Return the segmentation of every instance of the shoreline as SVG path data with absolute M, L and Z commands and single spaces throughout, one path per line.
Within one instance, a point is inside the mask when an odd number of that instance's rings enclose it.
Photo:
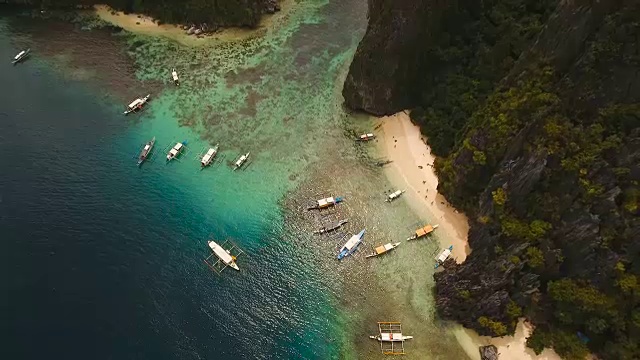
M 232 27 L 222 28 L 213 33 L 199 37 L 195 35 L 189 35 L 182 29 L 180 25 L 172 24 L 163 24 L 159 25 L 154 18 L 146 15 L 135 13 L 126 14 L 121 11 L 117 11 L 106 5 L 93 5 L 94 12 L 101 20 L 123 29 L 132 33 L 153 36 L 161 36 L 175 41 L 183 45 L 190 46 L 199 46 L 215 42 L 221 42 L 242 40 L 261 35 L 277 21 L 281 19 L 289 13 L 294 3 L 292 0 L 284 0 L 280 2 L 281 10 L 273 14 L 264 14 L 256 28 L 250 29 L 251 28 Z
M 472 252 L 468 244 L 469 223 L 465 214 L 459 212 L 448 203 L 442 194 L 437 193 L 438 178 L 432 165 L 435 159 L 419 127 L 411 122 L 408 112 L 400 112 L 393 115 L 379 118 L 381 134 L 377 143 L 382 156 L 393 162 L 384 168 L 384 173 L 391 184 L 398 189 L 406 189 L 403 197 L 415 214 L 425 221 L 430 220 L 440 225 L 435 233 L 441 248 L 454 244 L 452 255 L 459 264 Z M 514 336 L 507 336 L 496 338 L 478 335 L 475 331 L 458 326 L 454 333 L 455 337 L 470 359 L 480 360 L 479 346 L 492 345 L 497 347 L 501 359 L 518 360 L 562 360 L 552 349 L 546 349 L 539 355 L 535 355 L 532 349 L 526 347 L 526 339 L 532 331 L 532 326 L 522 318 L 518 323 Z

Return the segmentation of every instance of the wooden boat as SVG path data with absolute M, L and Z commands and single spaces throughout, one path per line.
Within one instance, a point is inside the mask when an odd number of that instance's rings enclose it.
M 230 249 L 225 249 L 224 247 L 227 243 L 220 245 L 211 239 L 208 244 L 213 253 L 204 261 L 214 270 L 220 272 L 226 268 L 226 267 L 230 267 L 238 271 L 240 270 L 236 262 L 237 256 L 232 254 L 232 250 L 236 248 L 234 244 Z M 208 261 L 213 255 L 219 259 L 215 263 L 211 263 Z
M 128 115 L 130 113 L 135 112 L 143 108 L 143 107 L 148 101 L 150 97 L 150 94 L 149 94 L 145 96 L 146 97 L 136 99 L 128 105 L 126 110 L 124 111 L 124 115 Z
M 250 155 L 250 152 L 240 156 L 234 163 L 234 171 L 238 169 L 243 166 L 244 163 L 246 162 Z
M 451 254 L 452 253 L 453 245 L 450 246 L 450 247 L 443 250 L 436 258 L 436 263 L 434 267 L 435 268 L 437 268 L 444 263 Z
M 171 72 L 173 81 L 176 86 L 179 86 L 179 80 L 177 72 L 174 67 Z
M 347 218 L 330 224 L 323 227 L 318 230 L 314 231 L 314 234 L 322 234 L 330 232 L 335 230 L 339 228 L 348 222 Z
M 386 253 L 398 247 L 398 246 L 402 243 L 399 242 L 395 243 L 390 243 L 376 247 L 371 254 L 364 256 L 367 258 L 375 257 Z
M 405 190 L 398 190 L 388 195 L 387 199 L 384 201 L 389 202 L 390 202 L 398 198 L 404 193 L 405 193 Z
M 219 148 L 218 144 L 217 143 L 214 147 L 209 149 L 204 155 L 201 159 L 201 168 L 205 168 L 205 167 L 209 166 L 216 156 Z
M 167 157 L 167 162 L 168 162 L 178 157 L 182 152 L 184 150 L 185 144 L 184 142 L 179 142 L 168 152 Z
M 379 331 L 377 335 L 370 335 L 369 338 L 376 340 L 380 343 L 380 348 L 383 355 L 401 355 L 405 354 L 404 343 L 407 340 L 413 339 L 413 336 L 408 336 L 403 334 L 402 326 L 400 322 L 378 322 Z
M 342 197 L 330 197 L 318 200 L 317 201 L 317 202 L 307 208 L 307 210 L 322 209 L 330 207 L 342 202 L 345 199 Z
M 438 228 L 438 224 L 434 225 L 426 225 L 416 230 L 414 234 L 411 237 L 407 238 L 407 241 L 414 240 L 425 236 L 429 234 Z
M 356 140 L 359 141 L 365 141 L 363 142 L 369 141 L 375 139 L 376 136 L 372 133 L 367 133 L 359 136 Z
M 13 60 L 12 59 L 12 64 L 14 64 L 14 65 L 22 61 L 28 57 L 30 53 L 30 47 L 29 49 L 23 50 L 15 56 Z
M 141 166 L 144 161 L 146 161 L 152 150 L 154 146 L 156 139 L 154 136 L 153 139 L 145 144 L 141 151 L 139 156 L 137 166 Z

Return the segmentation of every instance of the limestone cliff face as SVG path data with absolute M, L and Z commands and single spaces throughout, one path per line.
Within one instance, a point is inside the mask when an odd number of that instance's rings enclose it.
M 427 58 L 425 52 L 437 31 L 442 14 L 448 7 L 455 6 L 456 1 L 430 0 L 369 0 L 368 15 L 369 20 L 367 30 L 357 49 L 344 85 L 343 94 L 347 106 L 353 109 L 362 110 L 377 115 L 389 115 L 413 106 L 419 93 L 416 89 L 428 66 Z

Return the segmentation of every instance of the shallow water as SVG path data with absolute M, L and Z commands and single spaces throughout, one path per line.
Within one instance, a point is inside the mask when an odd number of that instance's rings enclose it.
M 402 202 L 384 204 L 382 190 L 389 186 L 379 168 L 371 165 L 377 158 L 368 145 L 355 145 L 349 136 L 376 125 L 369 119 L 347 115 L 342 107 L 341 82 L 366 23 L 366 2 L 359 0 L 302 2 L 261 38 L 191 49 L 166 40 L 100 31 L 82 31 L 70 25 L 53 22 L 18 23 L 5 20 L 0 27 L 0 58 L 10 58 L 20 47 L 31 46 L 41 54 L 18 66 L 0 65 L 0 78 L 15 90 L 0 99 L 0 150 L 15 155 L 0 159 L 1 172 L 8 175 L 0 186 L 0 227 L 6 248 L 1 292 L 11 294 L 2 300 L 3 350 L 12 358 L 58 357 L 89 358 L 381 358 L 376 346 L 366 336 L 375 332 L 375 321 L 401 320 L 416 339 L 407 345 L 411 358 L 463 359 L 463 354 L 444 325 L 433 314 L 431 253 L 437 250 L 435 243 L 404 244 L 388 257 L 364 261 L 363 254 L 372 245 L 404 238 L 420 222 Z M 313 238 L 307 233 L 324 219 L 300 210 L 308 200 L 330 194 L 347 196 L 347 201 L 332 217 L 350 217 L 349 233 L 367 227 L 367 238 L 358 255 L 339 264 L 334 259 L 340 239 Z M 206 238 L 233 239 L 247 253 L 238 259 L 242 271 L 216 276 L 200 261 L 207 255 Z M 207 144 L 220 143 L 224 162 L 200 172 L 195 157 Z M 150 91 L 155 98 L 143 114 L 123 118 L 121 104 Z M 153 136 L 158 138 L 154 160 L 137 169 L 134 158 L 142 144 Z M 186 139 L 188 151 L 179 162 L 164 165 L 164 148 Z M 254 162 L 244 171 L 232 172 L 226 162 L 249 150 Z M 182 75 L 179 89 L 169 84 L 169 70 L 174 66 Z M 34 336 L 43 339 L 38 347 L 32 346 Z

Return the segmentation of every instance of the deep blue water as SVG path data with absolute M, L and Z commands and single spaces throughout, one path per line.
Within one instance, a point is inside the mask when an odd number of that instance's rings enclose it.
M 282 216 L 274 205 L 257 214 L 243 212 L 241 202 L 234 209 L 208 208 L 199 203 L 203 189 L 184 186 L 183 175 L 172 175 L 170 167 L 155 163 L 138 170 L 133 159 L 139 145 L 150 136 L 143 125 L 123 118 L 117 105 L 100 89 L 90 83 L 68 80 L 49 68 L 47 60 L 35 57 L 15 67 L 7 61 L 19 50 L 6 26 L 0 28 L 0 171 L 0 359 L 220 359 L 293 358 L 323 359 L 335 357 L 337 343 L 326 339 L 337 316 L 314 271 L 304 266 L 305 260 L 293 252 L 282 237 Z M 243 272 L 215 276 L 201 261 L 206 254 L 206 238 L 234 238 L 248 253 L 240 262 Z

